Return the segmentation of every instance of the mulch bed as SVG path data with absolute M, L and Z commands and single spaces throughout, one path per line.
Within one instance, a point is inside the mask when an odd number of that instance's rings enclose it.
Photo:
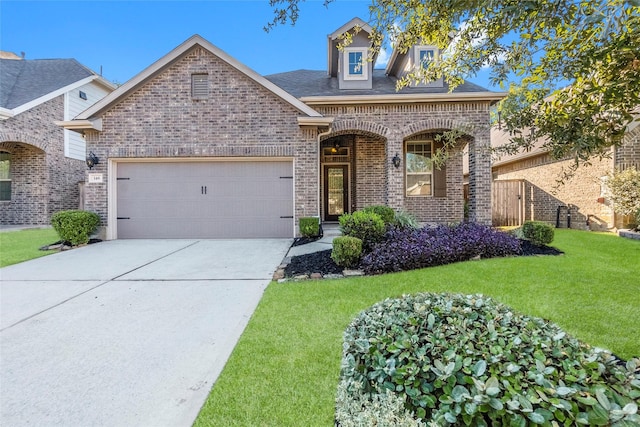
M 331 257 L 331 249 L 318 252 L 292 257 L 291 262 L 285 267 L 285 277 L 291 278 L 300 275 L 309 275 L 313 273 L 320 273 L 324 276 L 330 274 L 341 274 L 343 269 L 335 264 Z M 535 245 L 526 240 L 521 240 L 521 256 L 552 255 L 560 255 L 564 253 L 553 247 Z M 295 242 L 293 246 L 297 246 Z

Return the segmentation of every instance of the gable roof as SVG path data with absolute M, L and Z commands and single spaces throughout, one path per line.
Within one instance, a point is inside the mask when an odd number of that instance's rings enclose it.
M 145 69 L 114 91 L 80 114 L 76 119 L 82 121 L 94 119 L 113 105 L 134 91 L 148 80 L 162 72 L 167 67 L 196 46 L 200 46 L 270 91 L 303 113 L 311 117 L 321 117 L 321 114 L 311 108 L 260 75 L 256 72 L 232 57 L 197 34 L 191 37 Z
M 0 108 L 11 110 L 9 115 L 14 115 L 47 101 L 75 87 L 83 85 L 98 78 L 103 85 L 113 89 L 113 85 L 74 59 L 42 59 L 38 60 L 6 59 L 0 59 Z

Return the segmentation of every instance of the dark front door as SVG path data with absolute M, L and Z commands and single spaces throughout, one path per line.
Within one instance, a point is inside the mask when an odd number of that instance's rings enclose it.
M 324 221 L 337 221 L 339 216 L 348 212 L 348 165 L 326 165 L 324 168 Z

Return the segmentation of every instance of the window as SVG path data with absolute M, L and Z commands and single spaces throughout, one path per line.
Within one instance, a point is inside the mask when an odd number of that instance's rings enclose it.
M 367 48 L 344 48 L 344 80 L 367 80 L 368 78 Z
M 208 74 L 192 74 L 191 78 L 191 82 L 192 98 L 203 99 L 208 98 L 209 94 Z
M 406 170 L 406 196 L 431 196 L 433 193 L 433 170 L 431 158 L 432 154 L 432 141 L 420 141 L 416 142 L 406 142 L 405 166 Z
M 426 68 L 430 62 L 434 60 L 435 56 L 435 52 L 434 49 L 419 48 L 417 51 L 417 64 L 424 68 Z
M 0 152 L 0 201 L 6 201 L 11 200 L 11 174 L 10 167 L 11 155 L 8 153 Z

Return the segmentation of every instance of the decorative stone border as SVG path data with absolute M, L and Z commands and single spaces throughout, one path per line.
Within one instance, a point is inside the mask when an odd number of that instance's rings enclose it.
M 638 232 L 630 230 L 618 230 L 618 235 L 621 237 L 637 240 L 640 240 L 640 232 Z
M 364 276 L 364 272 L 360 270 L 343 270 L 342 274 L 330 274 L 322 275 L 321 273 L 317 273 L 299 275 L 289 278 L 285 277 L 285 269 L 290 262 L 290 257 L 286 257 L 278 267 L 273 275 L 273 279 L 279 283 L 282 283 L 292 281 L 314 280 L 327 279 L 338 279 L 342 278 Z

